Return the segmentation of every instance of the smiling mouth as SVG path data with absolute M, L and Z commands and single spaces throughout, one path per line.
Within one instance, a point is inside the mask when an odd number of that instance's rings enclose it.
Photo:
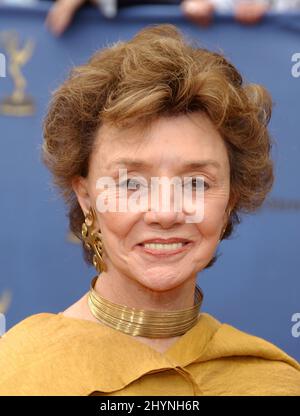
M 192 246 L 192 242 L 181 242 L 179 243 L 173 243 L 169 244 L 163 243 L 146 243 L 138 244 L 137 246 L 142 252 L 157 256 L 168 256 L 177 254 L 183 252 L 187 250 Z

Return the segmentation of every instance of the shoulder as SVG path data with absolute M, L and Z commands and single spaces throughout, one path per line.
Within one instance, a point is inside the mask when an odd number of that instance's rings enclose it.
M 0 361 L 8 351 L 10 356 L 15 352 L 25 352 L 34 351 L 37 355 L 41 349 L 38 348 L 44 348 L 51 349 L 53 343 L 59 341 L 67 330 L 68 332 L 68 327 L 61 318 L 61 314 L 49 313 L 38 313 L 27 317 L 16 324 L 0 337 Z
M 20 349 L 21 347 L 26 345 L 26 347 L 30 346 L 31 342 L 40 340 L 41 331 L 51 330 L 51 325 L 55 324 L 55 320 L 56 314 L 46 313 L 39 313 L 27 317 L 21 321 L 16 324 L 0 337 L 0 359 L 8 347 L 10 352 L 13 352 L 14 348 Z
M 5 377 L 15 373 L 21 366 L 26 367 L 32 361 L 40 355 L 46 344 L 50 346 L 51 342 L 51 339 L 56 340 L 57 338 L 57 315 L 48 313 L 41 313 L 29 316 L 16 324 L 0 337 L 0 369 L 1 367 L 0 383 Z
M 201 360 L 214 360 L 214 366 L 217 372 L 223 375 L 224 381 L 221 388 L 231 388 L 235 391 L 251 391 L 251 394 L 282 395 L 300 395 L 300 365 L 296 360 L 274 344 L 264 339 L 240 330 L 224 322 L 215 333 L 203 354 Z
M 134 368 L 131 363 L 136 359 L 137 348 L 132 348 L 132 340 L 128 336 L 101 324 L 85 319 L 69 317 L 61 314 L 40 313 L 28 317 L 17 324 L 4 334 L 0 341 L 0 396 L 7 395 L 17 395 L 54 396 L 58 395 L 77 396 L 86 396 L 95 390 L 108 391 L 114 391 L 123 388 L 125 373 L 123 367 L 127 367 L 128 378 L 133 376 L 140 371 L 140 367 Z M 116 362 L 123 363 L 118 368 Z
M 83 340 L 87 338 L 93 331 L 89 324 L 94 324 L 80 319 L 65 318 L 59 314 L 49 313 L 39 313 L 27 317 L 8 330 L 0 339 L 0 395 L 19 395 L 68 394 L 83 395 L 83 388 L 78 381 L 78 377 L 60 377 L 72 372 L 77 375 L 81 362 L 84 366 L 84 360 L 81 361 Z M 101 341 L 101 331 L 98 331 L 98 349 Z M 93 352 L 96 347 L 91 336 L 91 346 Z M 79 363 L 78 368 L 74 367 L 74 363 Z

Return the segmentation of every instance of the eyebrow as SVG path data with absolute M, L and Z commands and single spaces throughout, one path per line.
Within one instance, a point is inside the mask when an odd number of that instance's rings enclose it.
M 108 169 L 114 168 L 120 166 L 125 166 L 131 168 L 144 168 L 151 169 L 153 166 L 153 164 L 142 160 L 134 159 L 120 158 L 114 160 L 108 165 Z M 185 162 L 181 166 L 181 171 L 194 170 L 201 169 L 208 166 L 211 166 L 215 168 L 220 169 L 221 165 L 216 160 L 210 159 L 205 160 L 194 160 Z

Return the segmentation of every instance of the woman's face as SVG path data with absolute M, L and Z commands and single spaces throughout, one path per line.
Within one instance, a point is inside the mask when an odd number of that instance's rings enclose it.
M 139 210 L 123 212 L 100 212 L 96 209 L 98 226 L 102 232 L 105 251 L 104 260 L 108 268 L 107 273 L 118 273 L 134 279 L 147 288 L 158 291 L 173 289 L 193 277 L 209 263 L 215 252 L 220 236 L 228 217 L 226 211 L 229 199 L 230 181 L 230 167 L 226 147 L 222 138 L 206 115 L 197 111 L 189 115 L 182 115 L 171 118 L 161 118 L 153 123 L 144 135 L 135 130 L 119 130 L 103 125 L 98 132 L 94 150 L 91 156 L 88 177 L 72 184 L 85 214 L 91 205 L 96 208 L 97 198 L 104 190 L 96 187 L 97 180 L 105 176 L 113 178 L 118 186 L 119 168 L 126 169 L 127 179 L 143 176 L 149 185 L 149 206 L 151 199 L 151 177 L 188 178 L 202 177 L 205 182 L 204 189 L 204 213 L 202 221 L 187 223 L 186 218 L 194 213 L 191 204 L 183 202 L 182 210 L 178 213 L 174 208 L 174 189 L 170 186 L 170 209 L 163 211 L 160 197 L 158 209 Z M 191 241 L 176 252 L 165 249 L 162 255 L 153 247 L 140 245 L 146 240 L 156 238 L 164 239 L 177 238 Z M 107 195 L 117 200 L 124 199 L 118 187 Z M 117 159 L 139 160 L 140 165 L 118 164 Z M 137 191 L 130 189 L 127 184 L 127 200 Z M 197 162 L 200 166 L 186 167 L 191 162 Z M 192 192 L 192 200 L 195 201 L 196 188 Z M 126 190 L 126 181 L 121 188 Z M 135 183 L 142 183 L 136 179 Z

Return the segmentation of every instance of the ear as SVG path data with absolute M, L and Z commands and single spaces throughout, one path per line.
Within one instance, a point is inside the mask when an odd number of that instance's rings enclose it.
M 87 214 L 92 204 L 91 203 L 91 198 L 89 194 L 88 188 L 88 184 L 87 179 L 80 176 L 76 176 L 76 177 L 72 179 L 72 187 L 77 197 L 78 202 L 81 207 L 82 210 L 85 215 Z

